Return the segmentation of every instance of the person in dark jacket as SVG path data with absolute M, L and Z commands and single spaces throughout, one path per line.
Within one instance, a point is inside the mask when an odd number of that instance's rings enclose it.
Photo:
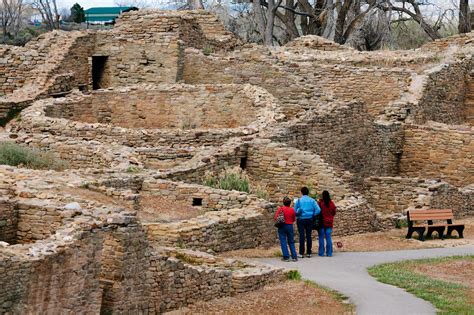
M 293 224 L 296 219 L 296 214 L 294 209 L 291 206 L 290 208 L 291 202 L 290 198 L 286 197 L 283 200 L 283 206 L 278 208 L 274 218 L 275 220 L 280 212 L 283 212 L 285 223 L 282 227 L 278 228 L 278 233 L 282 252 L 283 256 L 282 261 L 290 261 L 290 254 L 288 250 L 289 245 L 292 261 L 297 261 L 297 256 L 295 247 L 294 236 Z
M 334 203 L 331 199 L 330 195 L 328 191 L 323 191 L 322 195 L 322 199 L 318 200 L 318 203 L 321 209 L 322 221 L 318 236 L 319 240 L 319 248 L 318 255 L 323 257 L 326 252 L 326 256 L 331 257 L 333 253 L 333 247 L 331 235 L 332 233 L 334 221 L 334 217 L 336 213 L 336 207 Z M 324 238 L 326 241 L 326 247 L 325 245 Z
M 321 210 L 317 202 L 313 198 L 309 197 L 309 189 L 306 187 L 302 187 L 301 190 L 302 197 L 296 200 L 295 204 L 295 208 L 297 219 L 297 225 L 299 237 L 299 258 L 308 257 L 312 257 L 312 235 L 313 221 L 315 216 L 319 215 Z M 305 242 L 306 243 L 306 257 L 305 255 Z

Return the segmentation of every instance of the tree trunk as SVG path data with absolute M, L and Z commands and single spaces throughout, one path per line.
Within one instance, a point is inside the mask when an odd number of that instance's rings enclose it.
M 459 22 L 458 29 L 459 33 L 467 33 L 471 31 L 471 22 L 470 15 L 469 0 L 460 0 L 459 7 L 460 8 L 459 13 Z

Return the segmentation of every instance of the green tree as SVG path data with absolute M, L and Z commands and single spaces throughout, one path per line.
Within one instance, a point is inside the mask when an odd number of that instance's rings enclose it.
M 76 23 L 80 23 L 85 22 L 86 19 L 85 16 L 84 8 L 77 3 L 73 5 L 70 11 L 71 11 L 71 18 L 70 16 L 71 21 L 75 22 Z

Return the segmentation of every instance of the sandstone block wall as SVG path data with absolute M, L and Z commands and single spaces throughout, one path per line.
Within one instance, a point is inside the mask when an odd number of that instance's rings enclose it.
M 15 204 L 11 202 L 5 197 L 0 197 L 0 241 L 6 242 L 10 244 L 15 244 L 17 239 L 18 217 L 18 210 L 15 206 Z
M 473 64 L 471 56 L 448 64 L 443 64 L 430 71 L 427 75 L 422 95 L 414 109 L 414 118 L 417 123 L 424 123 L 429 120 L 448 124 L 461 124 L 466 123 L 466 118 L 465 99 L 468 85 L 469 75 Z
M 142 90 L 137 89 L 125 90 L 103 91 L 84 96 L 80 101 L 63 103 L 46 107 L 46 115 L 50 117 L 63 118 L 90 123 L 105 123 L 128 128 L 157 128 L 176 129 L 217 128 L 233 128 L 247 125 L 256 120 L 259 107 L 266 104 L 253 102 L 253 98 L 249 98 L 249 87 L 242 89 L 235 85 L 208 86 L 181 86 L 173 87 L 169 86 L 156 89 Z
M 239 249 L 254 248 L 260 246 L 269 246 L 275 244 L 277 239 L 276 231 L 273 225 L 272 216 L 273 212 L 252 206 L 243 208 L 219 211 L 209 211 L 200 216 L 188 220 L 169 223 L 145 223 L 143 224 L 150 242 L 164 246 L 174 246 L 187 248 L 204 251 L 222 252 Z
M 292 121 L 287 127 L 280 130 L 271 130 L 268 134 L 274 140 L 287 143 L 301 150 L 308 150 L 319 155 L 328 163 L 341 169 L 347 170 L 361 177 L 373 175 L 395 175 L 399 170 L 399 157 L 401 153 L 403 142 L 403 132 L 401 124 L 379 122 L 373 121 L 365 109 L 363 104 L 359 102 L 355 102 L 347 104 L 336 103 L 330 106 L 321 108 L 320 110 L 311 112 L 302 118 Z
M 474 180 L 474 145 L 472 128 L 468 127 L 464 128 L 450 127 L 440 124 L 434 124 L 426 126 L 409 125 L 405 127 L 404 136 L 405 140 L 400 165 L 400 175 L 407 177 L 418 177 L 440 179 L 459 187 L 471 184 Z
M 407 90 L 411 80 L 411 72 L 403 69 L 387 69 L 376 67 L 354 67 L 343 65 L 324 65 L 317 59 L 305 56 L 306 58 L 296 55 L 291 58 L 285 55 L 266 51 L 262 48 L 256 48 L 240 51 L 230 55 L 217 57 L 204 55 L 194 51 L 186 50 L 183 80 L 187 83 L 250 83 L 265 88 L 281 102 L 284 112 L 287 116 L 292 117 L 304 109 L 313 108 L 329 95 L 344 101 L 362 100 L 369 114 L 378 116 L 389 102 L 397 100 Z M 287 51 L 287 55 L 292 55 Z
M 153 215 L 157 214 L 161 211 L 170 211 L 170 209 L 163 209 L 162 207 L 176 206 L 191 207 L 195 203 L 195 199 L 199 199 L 201 204 L 193 207 L 198 208 L 201 213 L 209 211 L 217 211 L 228 210 L 236 208 L 242 208 L 258 202 L 256 197 L 247 194 L 242 192 L 222 190 L 199 185 L 179 183 L 169 181 L 145 179 L 140 192 L 140 197 L 138 201 L 140 209 L 138 215 L 145 222 L 153 222 Z M 162 205 L 156 204 L 152 209 L 148 209 L 149 213 L 144 213 L 145 209 L 141 205 L 140 200 L 148 198 L 146 197 L 158 197 L 166 200 L 166 205 Z
M 245 169 L 253 182 L 257 183 L 268 192 L 269 197 L 272 201 L 280 203 L 284 196 L 299 197 L 301 186 L 312 186 L 319 194 L 324 190 L 329 190 L 335 198 L 340 200 L 350 196 L 352 192 L 348 186 L 344 183 L 330 166 L 320 157 L 314 154 L 268 141 L 262 140 L 257 140 L 248 147 L 247 165 Z
M 101 233 L 89 233 L 76 240 L 65 242 L 46 241 L 42 243 L 27 245 L 17 245 L 13 248 L 3 249 L 0 255 L 0 281 L 2 285 L 0 289 L 0 313 L 13 314 L 46 313 L 53 314 L 64 314 L 81 313 L 96 314 L 100 312 L 101 298 L 101 292 L 98 279 L 100 264 L 98 258 L 101 247 Z
M 55 206 L 49 204 L 47 200 L 31 199 L 26 199 L 18 202 L 18 212 L 17 237 L 17 243 L 28 243 L 47 238 L 63 225 L 63 218 L 61 215 L 61 210 Z
M 108 232 L 104 239 L 100 274 L 101 286 L 103 290 L 101 312 L 106 314 L 117 313 L 144 313 L 148 308 L 150 289 L 147 279 L 147 271 L 150 265 L 148 248 L 148 244 L 142 227 L 132 221 L 135 219 L 131 217 L 129 222 L 125 221 L 120 222 L 118 227 L 112 228 Z
M 151 294 L 150 313 L 154 314 L 168 311 L 200 301 L 204 301 L 251 291 L 258 289 L 267 284 L 285 280 L 284 270 L 249 264 L 229 259 L 223 259 L 202 253 L 185 250 L 174 250 L 161 248 L 152 252 L 151 265 L 149 270 L 151 282 Z

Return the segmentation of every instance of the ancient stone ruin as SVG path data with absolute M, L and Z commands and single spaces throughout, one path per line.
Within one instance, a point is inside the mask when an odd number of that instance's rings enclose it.
M 314 36 L 302 37 L 283 47 L 271 48 L 243 43 L 224 29 L 213 15 L 200 11 L 136 11 L 123 14 L 111 31 L 49 32 L 23 47 L 0 46 L 0 121 L 5 127 L 0 138 L 46 151 L 66 162 L 66 170 L 59 172 L 0 166 L 0 313 L 14 314 L 35 312 L 55 314 L 76 313 L 160 313 L 196 302 L 253 290 L 284 277 L 284 270 L 218 257 L 218 252 L 274 245 L 278 240 L 271 218 L 283 195 L 298 196 L 300 187 L 309 184 L 315 191 L 330 190 L 338 206 L 335 234 L 342 235 L 378 231 L 393 227 L 397 218 L 408 209 L 451 207 L 458 218 L 473 214 L 474 192 L 474 86 L 473 71 L 474 33 L 436 41 L 413 51 L 358 52 Z M 204 186 L 204 179 L 232 168 L 244 170 L 252 186 L 261 188 L 266 195 L 224 190 Z

